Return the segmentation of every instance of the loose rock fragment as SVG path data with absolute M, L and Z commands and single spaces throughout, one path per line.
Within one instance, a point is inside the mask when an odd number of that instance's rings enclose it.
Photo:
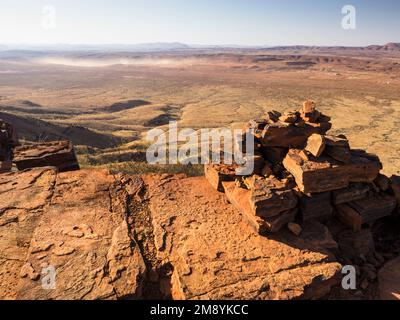
M 349 181 L 348 169 L 325 157 L 315 158 L 309 161 L 305 161 L 300 155 L 301 150 L 291 149 L 284 160 L 283 163 L 286 169 L 295 177 L 297 185 L 303 193 L 319 193 L 348 187 Z
M 296 216 L 298 211 L 297 208 L 283 212 L 276 216 L 269 218 L 265 218 L 264 220 L 267 227 L 268 232 L 271 233 L 276 233 L 280 231 L 285 225 L 287 225 L 293 221 L 295 221 Z
M 307 145 L 305 149 L 306 150 L 312 154 L 313 156 L 317 157 L 321 156 L 325 149 L 326 144 L 325 142 L 325 138 L 321 135 L 317 134 L 313 134 L 308 138 Z
M 316 110 L 316 106 L 314 101 L 308 100 L 303 103 L 303 106 L 301 110 L 301 116 L 306 122 L 315 123 L 318 121 L 321 115 L 321 113 L 320 112 Z
M 15 153 L 14 162 L 19 170 L 37 167 L 43 167 L 52 166 L 57 168 L 59 172 L 79 170 L 79 166 L 73 146 L 70 141 L 57 141 L 55 142 L 44 142 L 32 144 L 26 144 L 15 149 Z
M 206 164 L 204 168 L 205 168 L 205 176 L 206 178 L 214 189 L 223 192 L 222 182 L 225 181 L 235 181 L 238 177 L 236 172 L 237 166 L 230 166 L 220 165 Z
M 287 112 L 278 119 L 282 122 L 293 124 L 297 122 L 299 115 L 297 112 Z
M 58 247 L 53 250 L 54 254 L 58 256 L 64 256 L 69 255 L 73 253 L 74 253 L 75 249 L 71 247 L 65 246 L 61 246 L 63 247 Z
M 297 236 L 301 236 L 300 235 L 302 231 L 302 229 L 300 225 L 292 222 L 289 222 L 287 226 L 290 231 Z
M 267 118 L 271 123 L 278 122 L 280 117 L 281 117 L 282 114 L 280 112 L 273 110 L 274 111 L 269 111 L 267 114 Z
M 349 147 L 333 146 L 328 146 L 330 145 L 326 146 L 325 153 L 334 159 L 340 162 L 346 163 L 350 163 L 351 161 L 351 152 Z
M 368 153 L 362 150 L 351 150 L 351 163 L 347 165 L 348 170 L 349 174 L 349 182 L 359 182 L 370 183 L 374 181 L 382 168 L 382 164 L 379 159 L 379 157 L 374 154 Z
M 36 272 L 31 263 L 28 262 L 23 265 L 20 272 L 20 277 L 22 278 L 29 277 L 29 279 L 34 281 L 39 279 L 40 278 L 40 274 Z
M 53 246 L 53 243 L 41 243 L 39 244 L 35 244 L 31 250 L 32 255 L 33 254 L 42 252 L 47 251 Z
M 285 210 L 280 207 L 275 207 L 271 204 L 271 211 L 258 209 L 258 210 L 254 208 L 254 199 L 250 190 L 235 187 L 235 183 L 229 182 L 223 182 L 226 195 L 230 202 L 241 212 L 243 216 L 255 230 L 257 232 L 264 235 L 273 232 L 277 232 L 289 222 L 294 221 L 297 211 L 297 210 Z
M 349 142 L 345 136 L 341 135 L 337 136 L 329 135 L 325 135 L 324 138 L 325 142 L 327 146 L 336 147 L 349 147 Z
M 376 195 L 365 198 L 361 200 L 358 200 L 336 206 L 338 212 L 338 216 L 342 222 L 351 227 L 355 231 L 361 230 L 363 224 L 372 222 L 384 217 L 391 215 L 396 206 L 396 203 L 394 198 L 388 195 L 382 194 L 376 194 Z

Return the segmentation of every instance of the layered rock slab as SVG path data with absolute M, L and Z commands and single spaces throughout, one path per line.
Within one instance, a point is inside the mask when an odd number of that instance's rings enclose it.
M 290 187 L 290 183 L 286 181 L 282 181 L 272 176 L 268 178 L 264 178 L 259 176 L 253 176 L 244 179 L 244 182 L 251 194 L 250 205 L 255 215 L 265 218 L 275 217 L 281 213 L 295 208 L 297 204 L 297 199 Z
M 294 221 L 297 213 L 297 209 L 285 210 L 285 211 L 271 217 L 263 217 L 259 216 L 253 206 L 253 197 L 251 191 L 243 188 L 237 188 L 235 182 L 223 182 L 224 190 L 227 198 L 238 210 L 258 234 L 262 235 L 266 235 L 269 233 L 274 233 L 280 230 L 290 222 Z
M 313 244 L 312 241 L 294 237 L 283 232 L 279 239 L 262 237 L 255 233 L 231 204 L 227 203 L 223 195 L 216 193 L 204 178 L 180 179 L 172 176 L 161 179 L 153 176 L 144 178 L 148 189 L 149 206 L 151 213 L 158 259 L 172 265 L 174 269 L 172 279 L 172 296 L 176 299 L 280 299 L 313 298 L 321 297 L 329 291 L 332 284 L 337 282 L 337 276 L 340 266 L 328 252 Z
M 28 217 L 36 215 L 36 223 L 29 223 L 29 232 L 23 246 L 23 251 L 18 257 L 18 264 L 6 266 L 1 270 L 13 274 L 13 288 L 7 291 L 3 289 L 9 279 L 0 278 L 1 286 L 0 297 L 12 299 L 97 299 L 140 298 L 143 280 L 146 273 L 145 266 L 138 247 L 130 232 L 126 219 L 127 212 L 128 188 L 129 181 L 124 184 L 106 171 L 88 170 L 57 174 L 54 169 L 39 169 L 6 175 L 17 187 L 12 188 L 5 184 L 0 184 L 1 196 L 9 199 L 7 206 L 23 210 Z M 53 290 L 47 290 L 43 285 L 42 271 L 49 267 L 55 267 L 55 283 Z M 19 241 L 1 243 L 1 250 L 22 251 Z M 35 205 L 25 209 L 17 203 L 20 195 L 22 203 L 31 203 L 22 197 L 26 194 L 32 194 L 32 198 L 37 199 Z M 0 225 L 1 239 L 11 239 L 10 230 Z M 24 234 L 18 221 L 9 224 L 9 228 L 14 227 L 17 235 Z M 37 184 L 41 184 L 41 193 L 34 195 L 34 191 L 38 192 Z M 31 181 L 29 185 L 23 181 Z M 20 183 L 23 190 L 18 189 Z M 44 195 L 42 190 L 48 190 Z M 128 190 L 135 190 L 130 186 Z M 8 256 L 7 261 L 12 259 Z
M 322 157 L 318 158 L 305 155 L 303 151 L 298 149 L 291 149 L 284 160 L 283 163 L 286 169 L 293 175 L 300 190 L 305 193 L 318 193 L 347 188 L 351 182 L 361 182 L 365 183 L 374 181 L 378 175 L 382 165 L 377 157 L 358 150 L 352 150 L 351 159 L 350 163 L 345 164 L 328 157 Z
M 276 123 L 268 124 L 265 128 L 262 133 L 261 139 L 261 143 L 266 147 L 301 147 L 305 145 L 309 137 L 313 134 L 324 134 L 331 129 L 331 124 L 327 122 L 319 123 L 305 123 L 301 126 L 296 126 L 288 123 L 278 122 Z
M 71 142 L 67 141 L 57 141 L 53 142 L 47 142 L 23 145 L 15 149 L 15 153 L 14 162 L 19 170 L 22 170 L 30 168 L 39 167 L 54 166 L 61 172 L 77 170 L 80 168 Z

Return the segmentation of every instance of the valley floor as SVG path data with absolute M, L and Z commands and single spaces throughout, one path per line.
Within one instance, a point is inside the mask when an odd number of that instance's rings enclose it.
M 11 115 L 23 137 L 29 140 L 50 140 L 58 137 L 71 140 L 77 147 L 81 164 L 89 167 L 99 165 L 126 172 L 148 172 L 153 170 L 143 163 L 146 146 L 144 139 L 146 132 L 155 127 L 165 128 L 170 120 L 177 120 L 180 128 L 188 127 L 192 128 L 239 127 L 250 119 L 263 116 L 268 110 L 286 111 L 296 108 L 307 98 L 315 99 L 319 110 L 332 117 L 333 125 L 332 131 L 347 134 L 353 148 L 361 148 L 380 155 L 386 174 L 400 174 L 399 154 L 400 97 L 399 56 L 349 56 L 338 52 L 334 57 L 313 53 L 283 53 L 253 52 L 228 54 L 204 54 L 178 55 L 166 54 L 167 58 L 153 57 L 142 64 L 110 65 L 93 67 L 78 65 L 48 64 L 26 60 L 16 61 L 0 59 L 0 117 L 6 113 Z M 164 170 L 178 172 L 183 168 L 153 168 L 157 172 Z

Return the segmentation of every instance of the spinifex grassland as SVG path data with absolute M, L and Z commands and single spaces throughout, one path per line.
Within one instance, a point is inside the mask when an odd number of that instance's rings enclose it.
M 390 174 L 400 174 L 400 161 L 398 157 L 400 150 L 399 128 L 400 124 L 400 50 L 383 51 L 371 49 L 317 48 L 282 48 L 263 50 L 214 50 L 148 53 L 38 53 L 26 52 L 0 53 L 0 117 L 15 124 L 22 137 L 27 140 L 52 140 L 62 138 L 70 139 L 77 146 L 80 163 L 85 166 L 106 166 L 118 171 L 138 172 L 161 171 L 184 172 L 195 175 L 201 172 L 198 168 L 181 166 L 151 167 L 145 164 L 146 143 L 144 138 L 147 131 L 156 127 L 165 127 L 170 120 L 177 120 L 180 128 L 188 127 L 193 128 L 238 127 L 243 123 L 272 109 L 283 111 L 299 107 L 306 98 L 312 98 L 323 113 L 331 116 L 334 130 L 346 134 L 354 148 L 361 148 L 380 155 L 384 165 L 384 172 Z

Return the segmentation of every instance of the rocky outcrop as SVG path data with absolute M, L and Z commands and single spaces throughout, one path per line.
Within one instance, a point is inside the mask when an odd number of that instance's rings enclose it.
M 38 168 L 18 173 L 0 174 L 0 245 L 1 249 L 0 278 L 0 299 L 97 299 L 140 298 L 143 282 L 146 272 L 145 266 L 137 244 L 132 237 L 126 217 L 128 195 L 124 184 L 106 171 L 80 171 L 58 174 L 54 168 Z M 43 284 L 46 279 L 46 270 L 54 266 L 55 274 L 54 288 L 50 289 Z
M 275 111 L 268 112 L 265 117 L 249 121 L 242 129 L 243 140 L 254 139 L 254 150 L 241 150 L 247 158 L 254 158 L 254 170 L 241 176 L 235 168 L 240 167 L 237 163 L 226 165 L 222 163 L 205 165 L 205 176 L 215 189 L 225 193 L 228 200 L 246 217 L 250 224 L 261 234 L 278 232 L 288 224 L 294 230 L 293 223 L 296 219 L 306 224 L 311 219 L 326 220 L 332 219 L 335 215 L 355 231 L 360 231 L 362 227 L 388 216 L 394 215 L 398 203 L 399 185 L 397 177 L 390 178 L 380 173 L 382 164 L 378 156 L 361 150 L 351 149 L 348 139 L 343 135 L 334 136 L 325 134 L 331 127 L 328 117 L 319 112 L 312 101 L 306 101 L 299 111 L 288 112 L 283 115 Z
M 342 135 L 334 136 L 325 134 L 330 127 L 329 119 L 316 110 L 313 102 L 307 100 L 300 110 L 281 114 L 272 110 L 263 118 L 249 121 L 243 128 L 243 134 L 251 132 L 255 147 L 254 153 L 258 163 L 262 163 L 263 167 L 259 166 L 253 172 L 243 176 L 233 174 L 232 165 L 205 165 L 206 177 L 214 188 L 225 193 L 226 200 L 231 203 L 252 229 L 260 235 L 288 244 L 292 247 L 298 247 L 293 240 L 286 242 L 282 239 L 289 229 L 297 241 L 304 241 L 314 252 L 318 248 L 335 253 L 335 257 L 343 264 L 355 266 L 357 274 L 357 291 L 347 292 L 339 287 L 332 289 L 327 297 L 332 298 L 338 297 L 346 299 L 374 299 L 377 295 L 377 273 L 386 261 L 398 252 L 398 235 L 392 237 L 384 232 L 373 233 L 372 228 L 375 224 L 390 225 L 396 218 L 396 209 L 399 197 L 399 180 L 395 175 L 391 178 L 379 173 L 382 167 L 379 157 L 361 150 L 351 149 L 349 141 Z M 389 239 L 390 246 L 378 239 Z M 387 280 L 397 275 L 389 273 Z M 282 261 L 290 261 L 290 258 L 282 257 Z M 375 243 L 379 243 L 377 247 L 382 253 L 376 251 Z M 252 152 L 241 148 L 244 153 Z M 228 179 L 226 172 L 232 172 Z M 213 174 L 209 174 L 211 167 Z
M 68 141 L 56 141 L 54 142 L 30 143 L 16 148 L 15 153 L 14 162 L 19 170 L 22 170 L 30 168 L 52 166 L 57 168 L 61 172 L 79 170 L 79 166 L 72 143 Z
M 233 206 L 211 187 L 204 178 L 186 178 L 179 176 L 113 176 L 106 171 L 92 170 L 59 173 L 53 168 L 37 168 L 28 170 L 0 175 L 0 299 L 112 299 L 131 298 L 218 299 L 274 299 L 319 298 L 328 293 L 331 287 L 337 283 L 340 266 L 324 243 L 310 233 L 303 239 L 286 232 L 276 239 L 261 237 L 249 227 Z M 54 266 L 55 286 L 51 288 L 48 272 Z
M 395 176 L 389 178 L 379 173 L 381 165 L 378 157 L 359 150 L 352 150 L 345 136 L 329 136 L 324 133 L 330 126 L 328 119 L 316 110 L 313 102 L 307 101 L 299 112 L 282 113 L 270 112 L 265 119 L 250 121 L 244 130 L 254 129 L 256 153 L 249 155 L 255 163 L 253 174 L 245 177 L 236 175 L 239 165 L 206 165 L 205 177 L 189 178 L 179 175 L 114 175 L 105 170 L 84 170 L 62 172 L 79 169 L 73 149 L 69 142 L 58 142 L 25 146 L 18 149 L 15 162 L 21 171 L 0 174 L 0 299 L 214 299 L 266 299 L 375 298 L 378 292 L 384 299 L 398 296 L 398 259 L 388 262 L 400 253 L 399 222 L 394 210 L 399 208 L 399 179 Z M 340 287 L 340 272 L 343 264 L 355 266 L 357 273 L 357 292 L 349 292 Z

